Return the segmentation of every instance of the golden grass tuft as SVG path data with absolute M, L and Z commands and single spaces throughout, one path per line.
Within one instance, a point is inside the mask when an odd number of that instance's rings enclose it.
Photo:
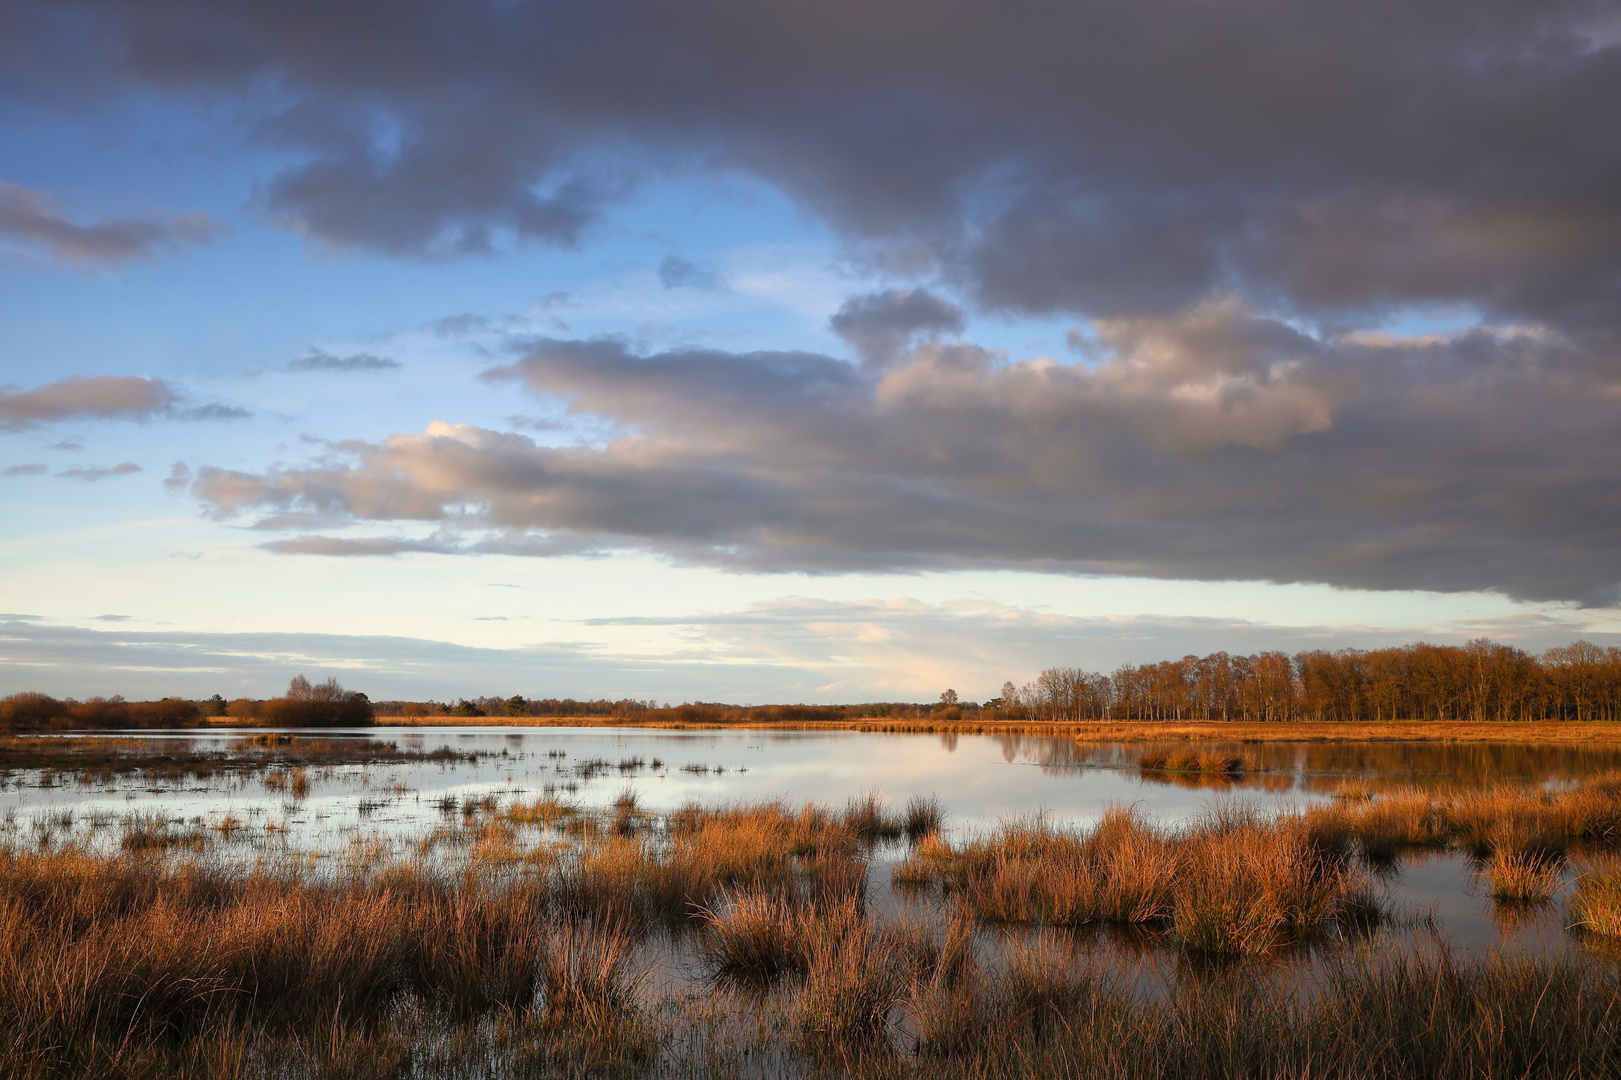
M 1575 891 L 1571 904 L 1572 925 L 1588 933 L 1611 938 L 1621 937 L 1621 864 L 1611 859 L 1596 864 L 1578 877 Z

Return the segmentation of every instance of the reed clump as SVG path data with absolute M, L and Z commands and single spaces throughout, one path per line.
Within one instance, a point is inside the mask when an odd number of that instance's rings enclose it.
M 1219 776 L 1233 776 L 1251 770 L 1250 762 L 1242 755 L 1213 750 L 1196 750 L 1190 748 L 1173 751 L 1151 750 L 1139 756 L 1137 763 L 1139 770 L 1148 773 L 1186 773 Z
M 874 925 L 852 905 L 833 912 L 823 931 L 814 936 L 807 951 L 804 977 L 796 1000 L 797 1024 L 806 1042 L 817 1049 L 876 1043 L 887 1034 L 891 1011 L 905 993 L 908 970 L 905 953 L 897 936 Z
M 1621 938 L 1621 864 L 1612 859 L 1597 863 L 1578 877 L 1575 892 L 1571 902 L 1572 925 L 1587 933 L 1609 938 Z
M 1175 835 L 1151 827 L 1133 810 L 1111 808 L 1093 830 L 1071 831 L 1039 821 L 1007 824 L 989 836 L 952 848 L 940 843 L 919 847 L 899 870 L 906 881 L 935 881 L 982 921 L 1043 926 L 1079 926 L 1100 922 L 1157 926 L 1195 950 L 1252 954 L 1375 916 L 1369 884 L 1348 857 L 1348 849 L 1297 815 L 1266 822 L 1231 811 L 1214 814 L 1184 833 Z
M 332 1025 L 380 1025 L 401 995 L 419 997 L 454 1017 L 541 1011 L 553 1023 L 599 1025 L 628 1016 L 634 992 L 624 929 L 551 920 L 548 892 L 540 879 L 505 881 L 491 875 L 437 876 L 419 865 L 390 863 L 373 872 L 331 879 L 312 876 L 292 864 L 238 871 L 196 859 L 178 861 L 137 853 L 116 857 L 72 849 L 45 853 L 0 849 L 0 1021 L 17 1041 L 0 1055 L 0 1072 L 8 1077 L 78 1070 L 118 1047 L 142 1060 L 156 1060 L 225 1029 L 262 1031 L 279 1038 Z
M 1558 890 L 1563 880 L 1561 861 L 1557 857 L 1542 853 L 1500 848 L 1492 853 L 1486 862 L 1484 872 L 1489 883 L 1490 894 L 1499 901 L 1539 904 L 1549 902 Z
M 1607 774 L 1585 780 L 1580 786 L 1551 792 L 1506 786 L 1483 791 L 1425 791 L 1414 789 L 1362 794 L 1307 811 L 1306 818 L 1321 828 L 1354 837 L 1365 856 L 1375 861 L 1387 861 L 1408 850 L 1459 847 L 1486 861 L 1502 850 L 1557 859 L 1571 842 L 1599 845 L 1621 844 L 1621 777 Z

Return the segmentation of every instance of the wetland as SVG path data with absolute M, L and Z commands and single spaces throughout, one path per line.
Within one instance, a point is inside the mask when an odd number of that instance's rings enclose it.
M 1621 931 L 1621 746 L 1428 742 L 1082 742 L 1059 736 L 736 730 L 372 728 L 352 731 L 192 730 L 0 739 L 0 1021 L 21 1035 L 0 1056 L 5 1075 L 388 1076 L 1014 1076 L 1556 1076 L 1613 1074 L 1619 1062 L 1617 934 Z

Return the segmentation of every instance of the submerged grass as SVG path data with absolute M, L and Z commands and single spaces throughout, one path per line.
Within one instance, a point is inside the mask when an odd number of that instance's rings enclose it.
M 430 842 L 396 848 L 366 836 L 320 867 L 290 855 L 243 865 L 211 857 L 223 835 L 158 819 L 131 819 L 116 852 L 69 844 L 0 848 L 0 1026 L 0 1076 L 569 1076 L 573 1075 L 955 1077 L 1442 1077 L 1609 1076 L 1621 1071 L 1621 984 L 1610 952 L 1461 961 L 1446 951 L 1362 948 L 1321 953 L 1325 976 L 1294 984 L 1267 961 L 1192 962 L 1203 954 L 1251 956 L 1290 942 L 1339 940 L 1375 919 L 1367 873 L 1357 859 L 1387 837 L 1395 845 L 1486 844 L 1493 892 L 1520 901 L 1552 895 L 1570 837 L 1603 838 L 1618 788 L 1603 781 L 1589 791 L 1354 799 L 1274 819 L 1228 801 L 1176 832 L 1118 807 L 1084 830 L 1031 819 L 954 841 L 941 834 L 939 804 L 918 799 L 897 815 L 872 796 L 839 809 L 774 802 L 649 812 L 631 798 L 598 812 L 570 806 L 548 791 L 534 802 L 447 816 Z M 1137 927 L 1192 956 L 1172 966 L 1174 993 L 1140 994 L 1069 928 L 1108 923 Z M 913 837 L 893 880 L 941 891 L 942 918 L 924 926 L 884 922 L 867 901 L 867 862 L 876 841 Z M 1594 936 L 1621 933 L 1621 869 L 1601 858 L 1578 876 L 1571 922 Z M 643 949 L 682 942 L 714 978 L 692 992 L 648 980 Z

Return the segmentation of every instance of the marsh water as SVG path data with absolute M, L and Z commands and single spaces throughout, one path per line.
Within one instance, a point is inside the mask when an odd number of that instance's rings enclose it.
M 1085 826 L 1113 805 L 1136 805 L 1151 819 L 1171 826 L 1192 821 L 1224 801 L 1241 800 L 1274 812 L 1326 801 L 1345 789 L 1484 787 L 1506 782 L 1557 789 L 1621 767 L 1621 748 L 1500 744 L 1359 742 L 1194 743 L 1192 748 L 1243 755 L 1248 768 L 1235 776 L 1144 772 L 1137 763 L 1145 753 L 1174 744 L 1078 742 L 1058 736 L 610 728 L 378 728 L 351 731 L 291 732 L 287 737 L 322 746 L 319 760 L 306 766 L 296 795 L 279 761 L 301 743 L 281 744 L 265 729 L 215 729 L 85 736 L 85 745 L 141 756 L 149 766 L 133 770 L 98 766 L 22 767 L 0 772 L 0 842 L 38 843 L 74 837 L 117 845 L 118 827 L 140 820 L 182 822 L 237 838 L 312 853 L 337 853 L 365 838 L 410 841 L 477 806 L 487 811 L 552 794 L 582 806 L 603 806 L 631 791 L 648 811 L 670 810 L 692 800 L 707 805 L 768 800 L 841 806 L 849 799 L 875 792 L 898 806 L 916 794 L 938 798 L 949 832 L 961 836 L 1022 816 Z M 1382 874 L 1380 888 L 1394 921 L 1467 953 L 1509 946 L 1534 952 L 1578 947 L 1566 931 L 1564 895 L 1536 908 L 1507 908 L 1489 898 L 1469 857 L 1455 851 L 1413 855 Z M 887 887 L 890 866 L 905 852 L 879 848 L 871 868 L 871 894 L 882 909 L 903 912 L 912 901 Z

